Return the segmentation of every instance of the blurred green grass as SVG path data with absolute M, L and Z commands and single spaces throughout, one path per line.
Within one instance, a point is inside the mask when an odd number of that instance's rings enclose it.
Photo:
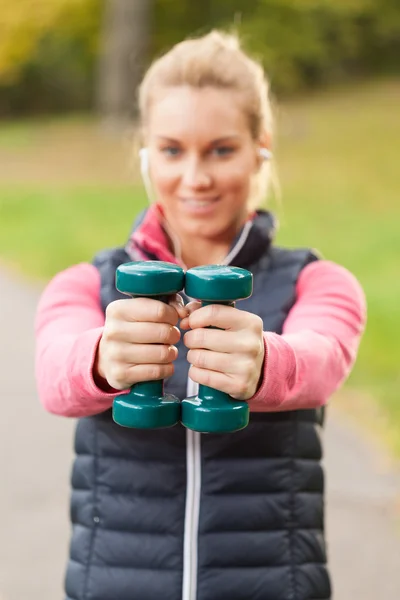
M 123 188 L 82 186 L 76 187 L 44 187 L 36 186 L 32 188 L 24 186 L 0 187 L 1 200 L 0 205 L 0 255 L 30 276 L 48 279 L 59 270 L 77 262 L 90 261 L 96 251 L 102 248 L 121 244 L 125 242 L 138 209 L 145 204 L 145 197 L 141 191 L 129 187 Z
M 396 455 L 400 457 L 400 231 L 400 171 L 397 164 L 400 151 L 400 81 L 382 81 L 313 96 L 281 105 L 278 116 L 279 135 L 276 151 L 283 194 L 282 206 L 272 205 L 281 222 L 277 242 L 290 246 L 309 246 L 317 248 L 325 258 L 339 262 L 351 270 L 363 285 L 368 301 L 368 324 L 356 366 L 346 387 L 350 403 L 353 391 L 357 408 L 356 418 L 363 422 L 367 414 L 371 415 L 371 401 L 377 411 L 366 425 L 380 432 Z M 142 188 L 127 182 L 114 185 L 97 183 L 92 180 L 78 185 L 69 183 L 66 173 L 65 180 L 39 183 L 0 181 L 0 256 L 29 275 L 46 279 L 62 268 L 79 261 L 90 260 L 98 249 L 124 243 L 136 214 L 146 203 Z M 7 126 L 7 138 L 0 124 L 0 140 L 15 139 L 35 139 L 34 124 L 17 124 L 13 139 L 12 126 Z

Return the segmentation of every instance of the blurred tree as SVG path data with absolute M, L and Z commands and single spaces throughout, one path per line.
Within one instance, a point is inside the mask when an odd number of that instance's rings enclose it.
M 116 125 L 129 119 L 136 110 L 136 91 L 148 59 L 151 21 L 152 21 L 152 0 L 107 0 L 104 10 L 98 76 L 98 107 L 102 116 Z
M 36 52 L 42 41 L 49 33 L 56 31 L 62 37 L 70 37 L 73 31 L 79 36 L 83 31 L 86 37 L 89 33 L 88 29 L 96 23 L 96 4 L 98 9 L 99 0 L 19 0 L 15 2 L 11 0 L 0 0 L 0 84 L 17 82 L 25 65 Z
M 154 35 L 152 39 L 152 52 L 158 54 L 168 49 L 171 45 L 180 41 L 185 37 L 207 33 L 210 29 L 221 27 L 228 30 L 234 29 L 238 30 L 241 21 L 250 18 L 256 10 L 260 0 L 246 0 L 245 7 L 242 0 L 226 0 L 218 2 L 214 0 L 203 0 L 203 2 L 194 2 L 190 0 L 155 0 Z
M 8 0 L 0 0 L 0 77 L 3 82 L 15 81 L 18 75 L 19 70 L 35 47 L 39 38 L 43 35 L 43 32 L 51 28 L 56 20 L 62 4 L 66 0 L 50 3 L 36 2 L 32 0 L 20 0 L 17 4 Z
M 0 115 L 91 109 L 96 104 L 102 114 L 119 120 L 131 115 L 134 110 L 137 84 L 148 61 L 185 37 L 205 33 L 215 26 L 237 31 L 248 49 L 262 61 L 270 77 L 273 90 L 279 95 L 291 93 L 314 86 L 348 80 L 354 77 L 399 72 L 400 40 L 400 0 L 270 0 L 204 0 L 200 2 L 183 0 L 0 0 Z M 102 50 L 99 58 L 100 40 Z
M 248 48 L 260 58 L 270 77 L 274 89 L 280 93 L 288 94 L 307 88 L 349 79 L 355 76 L 392 71 L 391 64 L 398 71 L 398 59 L 395 66 L 392 56 L 398 56 L 400 48 L 400 0 L 382 0 L 378 3 L 374 0 L 258 0 L 256 9 L 251 17 L 243 21 L 240 31 Z
M 97 60 L 101 9 L 102 0 L 20 0 L 16 3 L 12 0 L 0 0 L 0 115 L 89 108 L 92 103 L 92 97 L 94 65 Z

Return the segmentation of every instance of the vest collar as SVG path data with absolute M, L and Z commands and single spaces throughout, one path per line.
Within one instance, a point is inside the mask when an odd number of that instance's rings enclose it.
M 140 213 L 133 226 L 130 237 L 125 248 L 131 260 L 159 260 L 179 264 L 179 260 L 173 253 L 169 245 L 168 238 L 163 225 L 164 221 L 161 205 L 154 204 Z M 226 264 L 230 264 L 244 268 L 257 261 L 269 248 L 274 238 L 277 228 L 277 222 L 273 214 L 268 211 L 258 210 L 251 216 L 236 237 L 227 256 Z

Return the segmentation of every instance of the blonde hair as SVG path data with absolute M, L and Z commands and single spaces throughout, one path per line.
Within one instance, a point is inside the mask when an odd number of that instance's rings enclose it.
M 238 92 L 242 99 L 242 105 L 247 117 L 251 134 L 255 142 L 260 141 L 266 134 L 271 140 L 273 129 L 273 120 L 271 103 L 269 97 L 269 84 L 261 64 L 248 56 L 241 47 L 237 36 L 215 30 L 199 38 L 185 40 L 175 46 L 151 65 L 144 78 L 139 89 L 139 111 L 141 123 L 145 127 L 151 107 L 159 89 L 184 85 L 196 88 L 211 87 Z M 249 201 L 250 208 L 255 208 L 261 205 L 266 196 L 271 183 L 275 187 L 274 175 L 269 162 L 264 162 L 254 182 Z

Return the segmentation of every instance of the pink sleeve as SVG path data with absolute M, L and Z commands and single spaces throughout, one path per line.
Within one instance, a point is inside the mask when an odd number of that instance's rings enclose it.
M 296 289 L 297 298 L 284 324 L 282 335 L 269 332 L 264 333 L 266 355 L 262 383 L 256 394 L 248 401 L 252 411 L 268 411 L 301 409 L 322 406 L 347 377 L 355 361 L 360 340 L 366 322 L 366 304 L 363 290 L 354 276 L 344 268 L 329 261 L 316 261 L 304 268 L 299 277 Z
M 36 340 L 36 378 L 39 397 L 46 410 L 59 415 L 74 417 L 87 416 L 99 413 L 111 407 L 116 392 L 106 393 L 100 390 L 93 380 L 92 369 L 97 347 L 101 336 L 104 323 L 104 314 L 100 305 L 100 278 L 97 269 L 89 264 L 82 263 L 60 273 L 48 284 L 40 299 L 35 320 Z

